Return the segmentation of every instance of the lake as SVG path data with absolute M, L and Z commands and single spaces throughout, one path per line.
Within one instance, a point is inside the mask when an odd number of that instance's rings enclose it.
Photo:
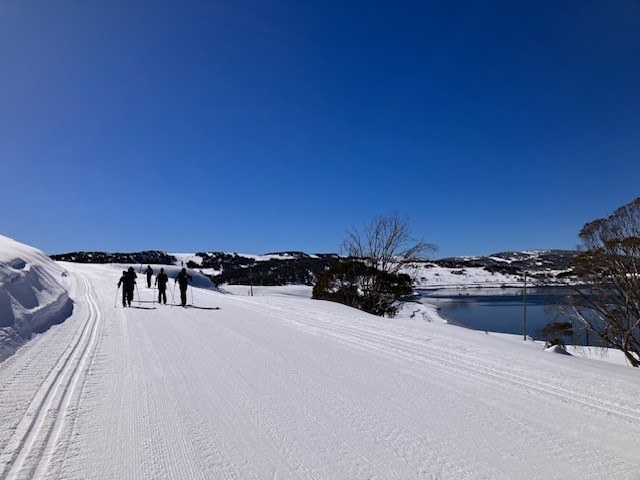
M 468 327 L 474 329 L 523 335 L 523 301 L 521 288 L 493 288 L 491 289 L 457 289 L 419 290 L 423 302 L 438 306 L 440 315 L 451 323 Z M 527 334 L 535 339 L 542 339 L 539 330 L 551 322 L 568 320 L 559 313 L 557 306 L 562 300 L 564 296 L 571 293 L 571 289 L 554 287 L 545 288 L 527 288 Z

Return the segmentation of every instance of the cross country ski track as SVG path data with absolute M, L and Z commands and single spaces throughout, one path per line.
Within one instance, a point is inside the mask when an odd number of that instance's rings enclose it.
M 474 379 L 484 382 L 492 380 L 518 386 L 530 391 L 553 397 L 572 405 L 586 407 L 627 421 L 634 426 L 640 426 L 640 405 L 629 407 L 609 401 L 603 398 L 566 389 L 557 383 L 553 384 L 542 379 L 537 379 L 531 373 L 509 372 L 502 358 L 499 363 L 481 364 L 485 360 L 462 350 L 440 347 L 427 343 L 432 339 L 426 338 L 419 341 L 379 330 L 372 330 L 355 327 L 350 324 L 348 317 L 323 313 L 320 319 L 317 311 L 287 305 L 286 308 L 274 306 L 267 307 L 245 302 L 245 306 L 266 314 L 285 319 L 306 329 L 314 330 L 326 335 L 330 335 L 343 342 L 348 343 L 357 348 L 363 348 L 381 352 L 390 358 L 419 363 L 428 363 L 430 368 L 438 368 L 445 371 L 453 369 L 469 377 L 470 381 Z M 335 323 L 327 322 L 330 317 Z
M 299 479 L 422 478 L 437 479 L 563 479 L 640 478 L 640 464 L 635 446 L 640 440 L 640 382 L 633 370 L 549 354 L 477 332 L 442 324 L 376 318 L 339 305 L 297 298 L 232 296 L 195 288 L 195 308 L 160 306 L 151 301 L 156 292 L 139 283 L 140 309 L 114 308 L 114 293 L 119 271 L 109 266 L 63 264 L 72 274 L 73 317 L 35 338 L 0 366 L 0 406 L 4 427 L 0 435 L 0 479 L 36 478 L 59 479 Z
M 78 332 L 59 358 L 54 367 L 40 386 L 0 457 L 0 478 L 20 478 L 41 477 L 50 457 L 50 453 L 58 441 L 65 422 L 71 415 L 72 403 L 77 400 L 77 391 L 82 388 L 87 366 L 91 361 L 100 321 L 100 312 L 90 283 L 85 276 L 79 275 L 83 287 L 82 304 L 86 307 L 86 318 Z

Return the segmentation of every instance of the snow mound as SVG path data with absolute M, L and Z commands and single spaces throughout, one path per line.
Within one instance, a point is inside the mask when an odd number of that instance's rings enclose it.
M 401 305 L 397 313 L 395 318 L 414 319 L 422 320 L 427 322 L 444 323 L 449 323 L 438 314 L 438 309 L 436 306 L 419 302 L 406 302 Z
M 544 349 L 545 352 L 560 354 L 565 355 L 572 355 L 566 351 L 566 349 L 561 346 L 557 345 L 554 345 Z
M 71 314 L 73 306 L 68 294 L 67 288 L 63 285 L 66 274 L 64 270 L 41 251 L 4 236 L 0 235 L 0 362 L 12 355 L 18 347 L 31 338 L 33 333 L 41 333 L 51 326 L 61 322 Z

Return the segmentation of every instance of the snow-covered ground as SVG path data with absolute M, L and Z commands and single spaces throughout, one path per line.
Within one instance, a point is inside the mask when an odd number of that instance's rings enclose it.
M 224 291 L 235 294 L 233 295 L 248 296 L 252 291 L 254 296 L 276 296 L 297 297 L 310 299 L 312 296 L 312 291 L 313 287 L 304 285 L 269 286 L 253 286 L 253 287 L 246 285 L 224 285 L 220 287 Z
M 448 268 L 434 265 L 432 266 L 420 266 L 412 268 L 408 273 L 417 280 L 417 288 L 458 288 L 481 287 L 486 288 L 506 286 L 517 286 L 522 285 L 523 281 L 521 276 L 503 274 L 498 272 L 494 273 L 489 272 L 482 267 Z
M 115 306 L 121 265 L 62 264 L 75 307 L 70 318 L 33 339 L 0 365 L 0 478 L 92 479 L 115 478 L 146 479 L 276 478 L 379 479 L 635 479 L 640 478 L 640 378 L 636 369 L 588 359 L 549 353 L 526 343 L 429 320 L 430 308 L 395 319 L 378 318 L 338 304 L 309 300 L 301 290 L 254 291 L 255 296 L 226 294 L 207 288 L 193 289 L 194 307 L 158 306 L 140 278 L 140 299 L 131 310 Z
M 491 272 L 482 267 L 450 268 L 432 265 L 426 266 L 419 265 L 407 270 L 417 282 L 416 288 L 427 289 L 452 288 L 489 288 L 512 287 L 520 287 L 524 285 L 523 275 L 506 274 L 498 272 Z M 546 270 L 549 277 L 542 282 L 531 277 L 528 278 L 528 285 L 533 286 L 538 284 L 545 285 L 566 285 L 568 281 L 554 277 L 566 271 L 560 270 Z

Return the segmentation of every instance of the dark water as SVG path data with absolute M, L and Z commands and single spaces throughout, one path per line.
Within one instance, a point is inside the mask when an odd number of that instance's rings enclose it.
M 424 302 L 438 306 L 440 315 L 452 323 L 479 330 L 518 334 L 523 334 L 523 305 L 522 288 L 506 288 L 504 289 L 468 289 L 464 290 L 444 289 L 434 291 L 424 290 L 420 291 Z M 570 321 L 561 315 L 557 307 L 562 301 L 565 296 L 571 293 L 571 289 L 555 288 L 527 288 L 527 334 L 535 339 L 542 339 L 539 330 L 551 322 Z

